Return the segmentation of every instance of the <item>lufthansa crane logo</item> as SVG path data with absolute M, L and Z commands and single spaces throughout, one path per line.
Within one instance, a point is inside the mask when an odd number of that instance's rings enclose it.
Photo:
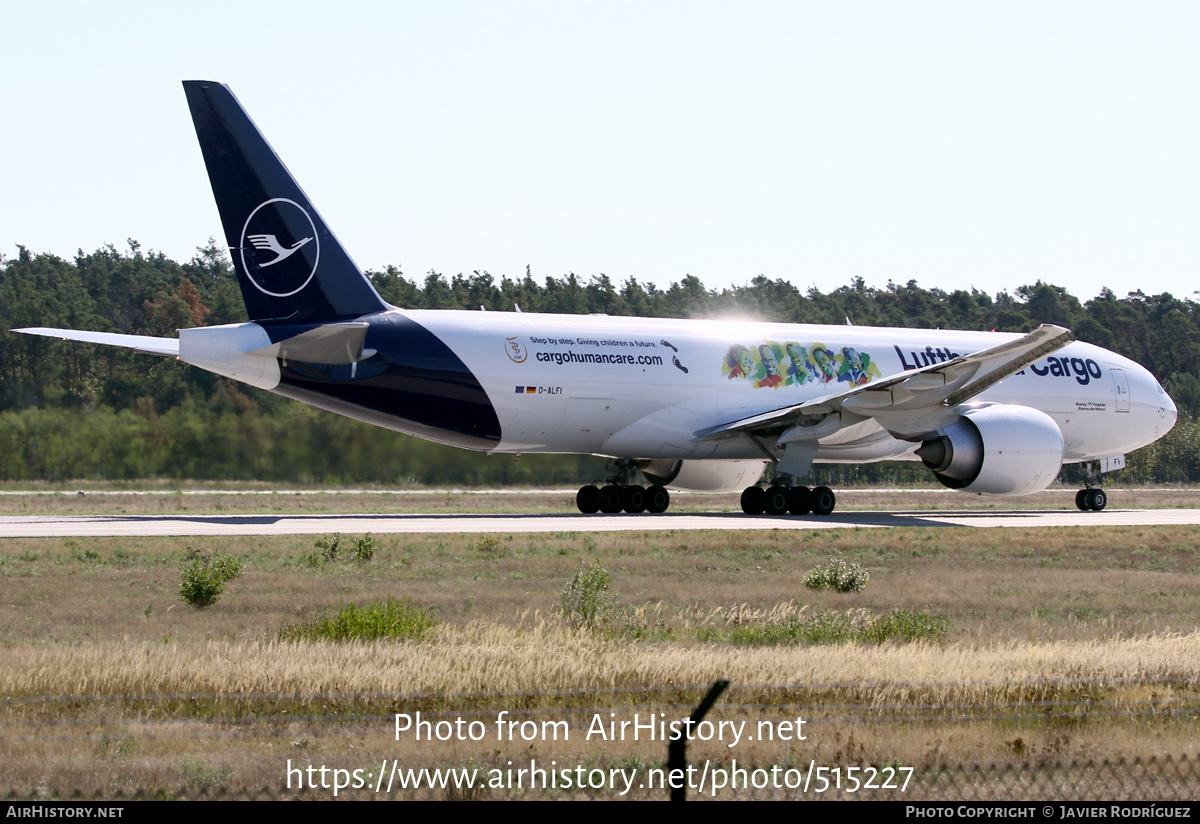
M 263 293 L 275 297 L 288 297 L 302 290 L 312 279 L 318 264 L 320 243 L 314 221 L 303 207 L 288 198 L 273 198 L 258 205 L 247 218 L 243 228 L 239 250 L 243 268 L 253 284 Z
M 272 266 L 289 257 L 307 243 L 311 241 L 313 237 L 307 237 L 302 239 L 289 248 L 284 248 L 279 242 L 275 234 L 255 234 L 247 237 L 258 250 L 268 250 L 275 253 L 276 257 L 268 262 L 260 262 L 261 269 Z

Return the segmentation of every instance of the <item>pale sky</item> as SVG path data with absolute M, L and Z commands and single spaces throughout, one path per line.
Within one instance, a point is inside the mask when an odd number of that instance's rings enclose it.
M 1011 290 L 1042 278 L 1087 301 L 1102 288 L 1193 296 L 1200 287 L 1200 11 L 1198 3 L 738 2 L 315 2 L 101 3 L 0 3 L 3 189 L 0 199 L 0 253 L 13 257 L 17 244 L 67 257 L 130 238 L 183 262 L 210 236 L 223 237 L 180 81 L 201 78 L 228 83 L 362 268 L 399 265 L 409 277 L 487 270 L 496 276 L 598 275 L 666 285 L 692 273 L 711 288 L 743 284 L 759 274 L 830 292 L 858 275 L 874 287 L 914 279 L 924 287 Z

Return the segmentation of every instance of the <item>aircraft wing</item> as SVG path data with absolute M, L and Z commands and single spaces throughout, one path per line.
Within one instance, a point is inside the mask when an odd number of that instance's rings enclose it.
M 133 335 L 38 327 L 9 330 L 20 333 L 117 346 L 132 349 L 139 352 L 166 356 L 179 357 L 179 339 Z
M 915 370 L 905 371 L 859 387 L 732 421 L 694 433 L 697 440 L 708 440 L 744 431 L 757 435 L 780 435 L 794 427 L 813 427 L 812 436 L 823 437 L 846 425 L 869 418 L 878 418 L 885 429 L 893 429 L 889 422 L 900 424 L 906 432 L 920 431 L 920 420 L 931 413 L 949 408 L 971 398 L 1074 340 L 1069 330 L 1054 325 L 1044 325 L 1026 335 L 971 354 Z M 820 426 L 823 420 L 839 412 L 837 426 Z

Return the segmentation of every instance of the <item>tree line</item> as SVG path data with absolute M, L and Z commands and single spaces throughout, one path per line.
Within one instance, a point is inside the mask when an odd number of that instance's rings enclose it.
M 603 475 L 600 459 L 571 456 L 486 456 L 429 443 L 322 412 L 177 362 L 114 348 L 0 333 L 0 481 L 165 478 L 327 483 L 512 484 L 573 484 Z M 1025 332 L 1047 322 L 1071 328 L 1077 337 L 1127 356 L 1151 369 L 1180 407 L 1180 421 L 1167 438 L 1130 456 L 1120 480 L 1164 483 L 1200 481 L 1200 304 L 1167 294 L 1149 295 L 1137 290 L 1121 297 L 1107 289 L 1084 303 L 1060 287 L 1040 281 L 999 293 L 921 288 L 916 281 L 869 288 L 860 277 L 827 293 L 759 275 L 741 286 L 713 290 L 689 275 L 663 289 L 631 277 L 616 285 L 608 275 L 496 277 L 485 271 L 410 279 L 396 266 L 367 274 L 385 301 L 404 308 L 489 310 L 684 318 L 746 317 L 765 321 Z M 183 264 L 129 241 L 125 250 L 109 246 L 67 259 L 18 247 L 16 257 L 0 256 L 0 329 L 46 326 L 174 337 L 175 329 L 246 321 L 239 288 L 225 251 L 211 240 Z M 918 464 L 817 467 L 816 478 L 825 483 L 923 482 L 930 477 Z

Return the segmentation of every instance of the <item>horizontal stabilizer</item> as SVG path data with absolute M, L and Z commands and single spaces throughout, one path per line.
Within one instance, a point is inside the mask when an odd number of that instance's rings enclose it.
M 358 362 L 374 354 L 374 350 L 364 350 L 363 344 L 369 324 L 363 322 L 343 322 L 324 325 L 312 328 L 264 347 L 252 350 L 247 354 L 270 355 L 285 360 L 324 365 L 340 365 Z
M 109 345 L 132 349 L 139 352 L 167 356 L 177 357 L 179 353 L 179 343 L 178 339 L 100 332 L 37 327 L 33 328 L 11 329 L 12 332 Z

